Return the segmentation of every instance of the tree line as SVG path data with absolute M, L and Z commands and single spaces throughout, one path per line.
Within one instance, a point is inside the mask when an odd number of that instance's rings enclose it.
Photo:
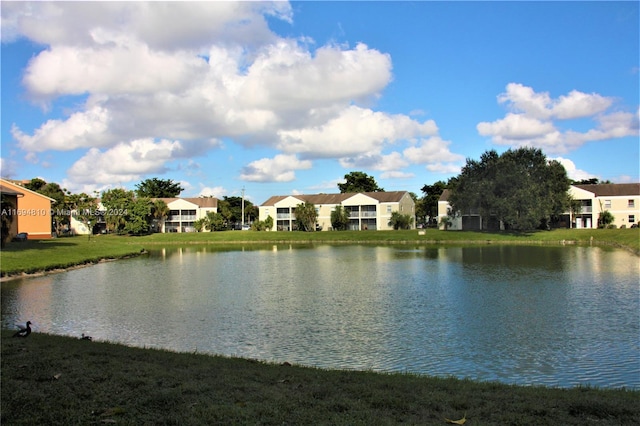
M 176 198 L 184 189 L 180 184 L 168 179 L 153 178 L 144 180 L 135 186 L 135 191 L 117 188 L 90 195 L 86 193 L 73 193 L 52 182 L 48 183 L 40 178 L 34 178 L 22 186 L 28 189 L 39 193 L 55 200 L 52 207 L 52 231 L 61 237 L 71 231 L 71 216 L 84 224 L 90 230 L 90 234 L 97 231 L 97 225 L 103 226 L 106 232 L 119 234 L 142 235 L 159 231 L 158 224 L 170 216 L 170 209 L 161 198 Z M 235 224 L 243 221 L 242 210 L 244 210 L 244 220 L 249 221 L 258 217 L 258 208 L 246 199 L 242 208 L 243 201 L 241 197 L 228 197 L 218 200 L 218 213 L 211 215 L 193 226 L 215 230 L 232 229 Z M 103 207 L 98 209 L 99 201 Z
M 580 202 L 570 198 L 568 191 L 570 184 L 587 184 L 608 183 L 592 179 L 576 182 L 569 179 L 563 166 L 557 161 L 548 159 L 539 148 L 518 148 L 498 154 L 494 149 L 483 153 L 479 160 L 468 159 L 460 174 L 447 180 L 423 185 L 421 198 L 410 192 L 416 206 L 415 219 L 419 225 L 437 227 L 438 201 L 445 190 L 449 190 L 449 201 L 452 215 L 479 214 L 483 219 L 482 230 L 501 222 L 504 229 L 521 231 L 549 227 L 568 211 L 575 213 L 580 211 Z M 73 194 L 58 185 L 36 178 L 24 185 L 28 189 L 38 192 L 55 200 L 52 228 L 60 236 L 70 229 L 70 211 L 92 231 L 102 218 L 108 232 L 120 234 L 140 235 L 158 231 L 157 225 L 169 216 L 169 208 L 161 198 L 176 198 L 185 189 L 175 182 L 156 178 L 146 179 L 135 186 L 136 190 L 112 189 L 90 195 L 85 193 Z M 232 229 L 239 223 L 251 223 L 254 230 L 273 229 L 273 218 L 269 217 L 262 221 L 258 221 L 258 207 L 240 197 L 225 197 L 218 201 L 218 212 L 211 212 L 194 223 L 195 230 L 218 231 Z M 361 171 L 354 171 L 344 175 L 344 183 L 337 183 L 340 193 L 384 192 L 373 177 Z M 312 203 L 302 203 L 296 206 L 296 226 L 303 231 L 317 231 L 317 211 Z M 346 230 L 349 226 L 349 212 L 339 204 L 331 213 L 331 222 L 333 230 Z M 393 211 L 389 225 L 396 229 L 409 229 L 413 224 L 414 217 Z M 614 219 L 610 212 L 604 212 L 599 219 L 599 224 L 604 227 Z M 98 196 L 106 214 L 97 214 Z

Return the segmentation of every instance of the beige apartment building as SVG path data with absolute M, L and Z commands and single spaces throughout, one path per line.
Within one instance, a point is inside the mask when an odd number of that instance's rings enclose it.
M 314 205 L 318 215 L 317 220 L 318 230 L 328 231 L 332 230 L 331 219 L 331 214 L 338 205 L 344 206 L 349 215 L 349 230 L 387 230 L 394 229 L 388 224 L 394 211 L 414 218 L 411 226 L 415 226 L 415 203 L 409 193 L 405 191 L 396 191 L 394 192 L 377 192 L 299 195 L 272 196 L 259 207 L 259 220 L 263 221 L 269 216 L 273 217 L 274 225 L 271 230 L 278 231 L 291 231 L 296 229 L 295 210 L 298 204 L 309 203 Z
M 601 212 L 608 211 L 613 215 L 614 219 L 613 223 L 617 228 L 630 227 L 637 223 L 640 218 L 640 183 L 628 183 L 626 184 L 605 184 L 583 185 L 571 185 L 569 192 L 573 199 L 581 201 L 582 207 L 580 212 L 574 216 L 573 222 L 575 228 L 597 228 L 598 224 L 598 218 Z

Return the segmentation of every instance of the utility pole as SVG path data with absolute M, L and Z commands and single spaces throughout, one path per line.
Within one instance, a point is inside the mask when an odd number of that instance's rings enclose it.
M 244 220 L 245 220 L 244 216 L 245 198 L 245 189 L 243 185 L 242 192 L 242 209 L 241 207 L 242 214 L 242 218 L 241 223 L 242 227 L 241 230 L 243 230 L 244 226 Z

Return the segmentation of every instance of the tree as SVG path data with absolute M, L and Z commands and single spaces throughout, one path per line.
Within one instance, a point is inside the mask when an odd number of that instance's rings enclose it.
M 397 211 L 393 211 L 389 223 L 389 225 L 393 227 L 394 230 L 405 229 L 410 229 L 413 222 L 413 218 L 407 214 L 402 214 Z
M 339 231 L 348 229 L 349 221 L 349 215 L 345 208 L 341 205 L 337 205 L 331 213 L 331 217 L 330 218 L 333 229 Z
M 584 179 L 579 181 L 572 181 L 572 185 L 586 185 L 605 184 L 609 184 L 614 183 L 609 180 L 601 181 L 597 178 L 592 178 L 588 179 Z
M 348 173 L 344 176 L 345 180 L 345 183 L 338 183 L 338 187 L 341 193 L 368 192 L 384 192 L 384 189 L 379 187 L 373 177 L 366 174 L 366 173 L 358 171 Z
M 207 219 L 205 218 L 201 218 L 193 222 L 194 230 L 195 228 L 196 232 L 201 232 L 204 230 L 203 229 L 207 228 Z
M 242 220 L 242 210 L 243 198 L 235 196 L 232 197 L 224 196 L 223 199 L 218 201 L 218 210 L 223 214 L 229 225 L 241 222 L 249 222 L 245 219 L 252 217 L 256 219 L 259 215 L 259 209 L 246 199 L 244 201 L 244 207 L 245 221 Z
M 476 211 L 486 221 L 490 218 L 502 222 L 507 229 L 520 230 L 531 230 L 550 223 L 554 217 L 559 216 L 569 208 L 569 200 L 568 191 L 570 183 L 563 166 L 557 161 L 549 161 L 539 148 L 521 148 L 514 150 L 509 150 L 500 155 L 494 150 L 485 152 L 479 161 L 468 159 L 460 174 L 448 183 L 451 191 L 450 202 L 454 212 L 465 214 Z
M 133 202 L 134 196 L 133 191 L 129 191 L 119 188 L 104 191 L 101 196 L 101 201 L 106 211 L 105 218 L 106 225 L 110 232 L 121 234 L 124 233 L 124 229 L 126 222 L 126 215 Z
M 24 185 L 24 187 L 30 190 L 37 192 L 47 184 L 47 182 L 42 179 L 38 178 L 34 178 Z
M 11 198 L 5 194 L 1 194 L 0 199 L 0 208 L 1 212 L 0 221 L 1 219 L 0 228 L 0 247 L 4 247 L 9 238 L 10 231 L 12 226 L 15 219 L 15 215 L 13 213 L 17 207 Z
M 274 223 L 274 219 L 270 215 L 264 220 L 265 228 L 268 231 L 272 230 Z
M 251 227 L 252 230 L 259 231 L 268 231 L 272 229 L 273 225 L 273 219 L 270 215 L 263 221 L 254 221 Z
M 65 212 L 65 206 L 67 194 L 65 192 L 58 184 L 53 182 L 51 183 L 47 183 L 38 190 L 39 193 L 55 200 L 52 206 L 52 219 L 53 223 L 52 225 L 56 233 L 59 234 L 63 225 L 69 221 L 69 217 Z
M 170 179 L 159 179 L 155 177 L 151 179 L 147 179 L 136 185 L 136 193 L 139 197 L 158 198 L 170 198 L 177 197 L 185 189 Z
M 298 229 L 304 231 L 309 232 L 313 232 L 316 228 L 317 214 L 314 203 L 305 203 L 297 205 L 295 210 L 296 220 L 298 225 Z
M 426 217 L 428 217 L 430 223 L 436 224 L 438 213 L 438 202 L 441 195 L 447 187 L 447 183 L 443 181 L 438 181 L 431 185 L 424 185 L 421 189 L 424 195 L 420 203 L 416 203 L 416 216 L 426 222 Z
M 612 225 L 615 219 L 615 218 L 611 212 L 607 210 L 604 210 L 606 211 L 602 211 L 599 215 L 598 222 L 598 228 L 603 228 L 616 227 Z
M 151 222 L 152 218 L 150 205 L 151 205 L 150 199 L 146 197 L 141 197 L 139 198 L 134 198 L 130 204 L 127 211 L 124 215 L 124 220 L 125 224 L 124 229 L 124 233 L 132 235 L 141 235 L 148 234 L 151 228 Z M 122 212 L 116 211 L 111 211 L 107 210 L 106 214 L 111 214 L 118 215 Z
M 206 217 L 207 224 L 204 226 L 211 231 L 221 231 L 227 229 L 227 221 L 222 213 L 216 212 L 207 212 Z
M 141 235 L 149 232 L 152 215 L 151 200 L 146 197 L 136 197 L 134 191 L 130 191 L 118 188 L 114 189 L 108 190 L 102 193 L 101 201 L 105 209 L 104 215 L 107 226 L 112 232 L 123 234 Z
M 160 232 L 160 223 L 164 221 L 168 217 L 170 210 L 168 206 L 163 200 L 158 199 L 151 201 L 151 205 L 152 227 L 156 232 Z

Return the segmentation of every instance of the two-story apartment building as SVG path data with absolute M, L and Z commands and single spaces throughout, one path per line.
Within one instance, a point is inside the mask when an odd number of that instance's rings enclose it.
M 209 197 L 179 198 L 158 198 L 152 200 L 160 200 L 164 201 L 168 208 L 168 215 L 161 220 L 153 222 L 154 232 L 195 232 L 194 223 L 197 219 L 205 218 L 208 212 L 217 212 L 218 199 Z M 71 229 L 74 234 L 85 235 L 91 232 L 97 232 L 96 229 L 105 229 L 99 224 L 104 222 L 103 218 L 99 219 L 98 226 L 94 227 L 93 231 L 89 230 L 86 225 L 76 219 L 72 215 L 71 222 Z M 105 210 L 101 203 L 97 200 L 96 210 L 100 212 Z
M 570 196 L 581 203 L 581 210 L 573 215 L 570 211 L 565 213 L 561 222 L 567 227 L 582 229 L 598 228 L 598 219 L 601 212 L 608 211 L 614 216 L 613 225 L 619 228 L 624 227 L 630 227 L 638 223 L 640 216 L 640 183 L 626 183 L 619 184 L 572 185 L 568 191 Z M 449 202 L 449 191 L 445 189 L 440 198 L 438 204 L 438 218 L 440 225 L 440 229 L 445 229 L 443 220 L 446 216 L 448 224 L 446 229 L 453 230 L 478 230 L 482 219 L 478 213 L 473 211 L 461 216 L 452 214 Z
M 349 213 L 349 230 L 384 230 L 393 229 L 389 224 L 393 211 L 410 216 L 415 219 L 415 204 L 409 193 L 405 191 L 396 191 L 394 192 L 378 192 L 298 195 L 272 196 L 259 207 L 259 220 L 263 221 L 270 216 L 274 219 L 274 226 L 272 230 L 281 231 L 289 231 L 294 230 L 296 225 L 295 211 L 297 204 L 310 203 L 315 206 L 317 213 L 317 223 L 320 230 L 332 230 L 331 214 L 339 204 Z
M 598 219 L 601 213 L 608 210 L 614 217 L 613 225 L 619 228 L 624 227 L 630 227 L 639 222 L 640 218 L 640 183 L 627 183 L 625 184 L 604 184 L 582 185 L 572 185 L 569 192 L 573 199 L 581 202 L 582 206 L 581 211 L 574 215 L 573 220 L 573 227 L 578 228 L 596 228 L 598 225 Z
M 205 217 L 210 212 L 217 212 L 218 206 L 218 199 L 211 197 L 195 197 L 193 198 L 158 198 L 166 203 L 169 209 L 169 214 L 158 225 L 161 232 L 195 232 L 194 222 Z

